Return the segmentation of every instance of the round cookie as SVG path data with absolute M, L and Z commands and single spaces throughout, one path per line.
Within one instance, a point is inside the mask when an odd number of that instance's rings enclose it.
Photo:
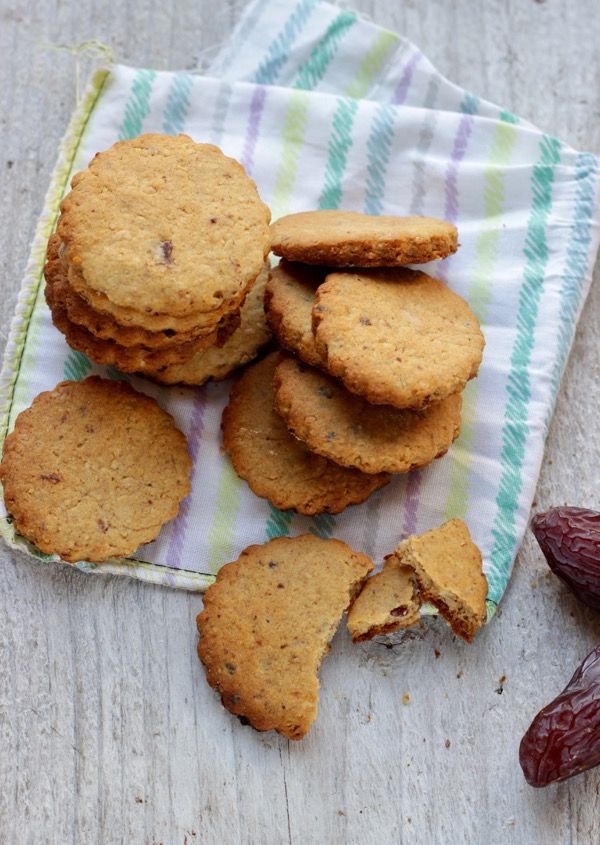
M 271 335 L 265 316 L 263 304 L 265 288 L 269 270 L 265 267 L 247 297 L 240 311 L 240 325 L 220 347 L 215 347 L 196 353 L 186 361 L 164 367 L 152 373 L 146 373 L 157 381 L 167 384 L 201 385 L 210 380 L 221 380 L 227 378 L 234 370 L 254 359 L 262 348 L 269 340 Z
M 357 470 L 342 467 L 310 451 L 289 433 L 283 421 L 273 409 L 273 375 L 279 359 L 278 353 L 274 352 L 246 370 L 231 392 L 229 403 L 223 412 L 222 425 L 224 448 L 230 455 L 234 469 L 245 480 L 256 495 L 268 499 L 280 510 L 293 509 L 308 516 L 324 512 L 336 514 L 349 505 L 363 502 L 373 492 L 389 482 L 390 476 L 386 474 L 366 475 Z
M 418 409 L 462 391 L 467 381 L 476 375 L 482 358 L 484 339 L 477 319 L 465 301 L 441 282 L 421 272 L 399 268 L 334 273 L 327 276 L 325 283 L 318 288 L 313 313 L 313 326 L 317 350 L 326 360 L 327 370 L 342 380 L 350 391 L 362 395 L 371 403 Z
M 88 288 L 104 295 L 115 306 L 181 317 L 192 313 L 211 314 L 227 302 L 236 302 L 263 267 L 270 245 L 269 225 L 270 212 L 257 193 L 256 186 L 238 162 L 225 156 L 217 146 L 196 143 L 190 137 L 149 134 L 117 143 L 104 152 L 98 153 L 85 170 L 73 176 L 71 192 L 63 199 L 57 231 L 66 248 L 65 260 L 79 271 Z
M 281 345 L 297 354 L 302 360 L 311 365 L 323 367 L 325 362 L 316 349 L 312 329 L 312 309 L 314 305 L 316 288 L 326 279 L 324 271 L 300 264 L 293 264 L 282 260 L 279 265 L 271 270 L 265 294 L 265 309 L 269 323 L 277 339 Z
M 274 375 L 275 406 L 291 433 L 302 441 L 311 450 L 343 466 L 354 467 L 366 473 L 405 473 L 428 464 L 445 454 L 460 432 L 461 394 L 453 395 L 421 411 L 403 410 L 383 405 L 371 405 L 361 397 L 346 390 L 342 383 L 327 374 L 303 364 L 296 359 L 286 356 L 278 365 Z
M 151 332 L 136 326 L 126 327 L 119 324 L 110 315 L 93 310 L 85 300 L 71 288 L 68 281 L 67 272 L 59 256 L 60 242 L 59 237 L 55 234 L 49 239 L 44 273 L 46 280 L 54 289 L 54 299 L 63 307 L 70 322 L 85 329 L 100 340 L 113 341 L 123 347 L 142 346 L 148 349 L 164 349 L 192 342 L 205 349 L 225 341 L 239 324 L 239 316 L 235 314 L 229 315 L 222 320 L 218 328 L 208 333 L 199 330 L 184 332 L 167 331 Z
M 341 267 L 401 266 L 414 263 L 423 263 L 445 257 L 455 252 L 458 246 L 458 232 L 453 224 L 444 220 L 428 217 L 373 216 L 351 211 L 322 210 L 292 214 L 278 219 L 271 225 L 272 251 L 290 261 Z
M 65 337 L 69 346 L 83 353 L 98 364 L 115 367 L 123 372 L 152 372 L 159 368 L 185 360 L 193 355 L 197 347 L 197 340 L 164 349 L 148 349 L 144 347 L 123 347 L 111 340 L 100 340 L 84 328 L 71 322 L 60 297 L 60 281 L 45 285 L 45 296 L 55 326 Z
M 137 392 L 124 382 L 107 380 L 92 376 L 81 382 L 61 382 L 53 390 L 39 394 L 28 409 L 18 415 L 13 432 L 6 437 L 0 471 L 6 505 L 18 531 L 47 554 L 57 554 L 65 561 L 102 561 L 114 556 L 131 555 L 139 545 L 155 539 L 164 524 L 176 516 L 180 503 L 190 491 L 191 462 L 184 435 L 175 427 L 173 420 L 153 399 Z
M 337 540 L 325 540 L 308 534 L 293 538 L 279 537 L 263 545 L 246 548 L 237 560 L 222 567 L 206 593 L 202 612 L 196 617 L 200 638 L 197 652 L 205 667 L 208 683 L 220 693 L 223 705 L 231 712 L 245 718 L 257 731 L 275 730 L 291 739 L 301 739 L 316 717 L 319 685 L 318 670 L 342 615 L 358 591 L 372 567 L 371 560 Z

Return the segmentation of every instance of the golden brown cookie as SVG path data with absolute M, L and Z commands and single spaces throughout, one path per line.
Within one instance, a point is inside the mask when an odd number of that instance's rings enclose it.
M 263 306 L 264 292 L 269 271 L 265 268 L 249 293 L 240 312 L 240 325 L 221 346 L 198 352 L 183 363 L 170 365 L 148 374 L 157 381 L 167 384 L 201 385 L 210 380 L 220 380 L 226 378 L 239 367 L 254 359 L 270 338 L 271 334 L 266 319 Z
M 271 227 L 273 252 L 291 261 L 340 267 L 352 266 L 361 267 L 383 266 L 387 267 L 426 262 L 445 257 L 455 252 L 458 246 L 458 235 L 456 227 L 448 221 L 427 217 L 373 216 L 351 211 L 322 210 L 290 214 L 275 221 Z
M 44 274 L 50 285 L 55 279 L 60 278 L 60 300 L 67 313 L 70 322 L 83 327 L 101 340 L 111 340 L 122 346 L 143 346 L 147 348 L 163 348 L 197 340 L 200 336 L 204 336 L 205 349 L 216 344 L 219 340 L 223 340 L 235 330 L 235 326 L 230 324 L 231 318 L 227 317 L 222 321 L 225 325 L 210 331 L 196 328 L 187 332 L 167 331 L 152 332 L 138 326 L 122 326 L 108 313 L 95 311 L 68 283 L 68 273 L 59 254 L 61 242 L 57 234 L 53 234 L 49 239 Z
M 224 448 L 229 453 L 234 468 L 238 475 L 245 480 L 256 495 L 268 499 L 280 510 L 293 509 L 300 513 L 311 515 L 326 512 L 336 514 L 349 505 L 361 503 L 372 493 L 389 482 L 390 476 L 386 474 L 366 475 L 357 470 L 345 468 L 312 453 L 289 433 L 283 421 L 273 408 L 273 375 L 279 359 L 279 353 L 275 352 L 247 369 L 232 389 L 228 406 L 224 410 L 222 422 Z
M 398 408 L 421 408 L 462 391 L 467 381 L 476 375 L 481 361 L 484 341 L 477 319 L 465 301 L 441 282 L 421 272 L 401 268 L 332 273 L 317 290 L 313 321 L 317 351 L 325 358 L 328 371 L 342 380 L 349 390 L 363 396 L 371 403 L 392 405 Z
M 275 336 L 281 345 L 295 353 L 305 362 L 314 366 L 323 367 L 326 363 L 316 349 L 312 328 L 312 310 L 315 303 L 315 294 L 317 287 L 325 280 L 325 271 L 301 264 L 292 264 L 283 260 L 271 271 L 265 294 L 265 310 L 267 318 Z
M 53 323 L 64 336 L 70 346 L 86 355 L 96 363 L 107 366 L 111 365 L 124 372 L 152 373 L 159 368 L 182 361 L 194 354 L 199 341 L 193 341 L 164 349 L 147 349 L 143 347 L 123 347 L 110 340 L 100 340 L 81 326 L 71 323 L 60 299 L 60 282 L 56 282 L 46 285 L 45 292 L 46 301 L 50 309 Z
M 79 270 L 87 286 L 120 307 L 181 317 L 192 313 L 211 314 L 225 302 L 234 301 L 260 273 L 270 248 L 269 211 L 259 197 L 255 185 L 238 162 L 225 156 L 217 146 L 196 143 L 190 137 L 149 134 L 117 143 L 94 157 L 86 169 L 72 177 L 72 191 L 63 199 L 57 231 L 66 248 L 66 262 Z
M 175 426 L 172 418 L 152 399 L 135 391 L 123 381 L 111 381 L 92 376 L 80 382 L 61 382 L 53 390 L 39 394 L 30 407 L 18 416 L 12 433 L 6 438 L 0 471 L 6 505 L 18 531 L 47 554 L 57 554 L 65 561 L 103 561 L 110 557 L 131 555 L 139 545 L 155 539 L 164 524 L 176 516 L 180 503 L 189 492 L 191 464 L 184 435 Z
M 342 616 L 372 567 L 371 560 L 337 540 L 324 540 L 308 534 L 293 538 L 279 538 L 246 548 L 237 560 L 222 567 L 215 582 L 205 593 L 203 611 L 196 617 L 200 638 L 198 654 L 205 667 L 209 684 L 219 692 L 223 705 L 231 712 L 244 718 L 258 731 L 275 730 L 288 738 L 298 740 L 306 734 L 317 714 L 319 682 L 317 673 Z
M 353 603 L 347 617 L 347 627 L 355 643 L 371 639 L 375 636 L 391 633 L 402 628 L 411 627 L 419 621 L 421 602 L 414 580 L 414 573 L 410 567 L 402 565 L 394 554 L 387 558 L 381 571 L 365 581 L 361 591 Z
M 275 407 L 292 434 L 298 438 L 311 450 L 343 466 L 354 467 L 366 473 L 405 473 L 428 464 L 445 454 L 460 432 L 461 394 L 451 396 L 420 411 L 402 410 L 387 405 L 371 405 L 361 397 L 348 391 L 340 381 L 289 356 L 285 356 L 278 365 L 274 377 Z
M 412 536 L 402 542 L 394 554 L 400 563 L 410 567 L 414 572 L 422 600 L 433 604 L 448 622 L 455 633 L 471 643 L 476 632 L 486 621 L 486 598 L 488 590 L 487 580 L 482 570 L 481 552 L 472 540 L 467 525 L 461 519 L 452 519 L 441 526 L 418 536 Z

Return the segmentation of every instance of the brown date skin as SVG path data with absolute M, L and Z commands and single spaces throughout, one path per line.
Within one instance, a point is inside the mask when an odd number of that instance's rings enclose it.
M 552 571 L 567 584 L 577 598 L 587 605 L 595 609 L 600 609 L 600 513 L 581 508 L 569 507 L 557 507 L 535 515 L 532 520 L 532 530 Z
M 562 693 L 538 713 L 521 741 L 519 752 L 519 760 L 526 780 L 532 787 L 541 787 L 573 776 L 600 764 L 600 646 L 597 646 L 584 660 Z

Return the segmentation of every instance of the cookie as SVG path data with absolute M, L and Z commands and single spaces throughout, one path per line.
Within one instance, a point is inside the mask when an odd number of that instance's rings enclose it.
M 413 626 L 419 621 L 421 602 L 414 580 L 414 574 L 411 568 L 401 564 L 395 555 L 391 555 L 385 562 L 382 571 L 367 579 L 348 613 L 347 626 L 354 643 L 371 639 L 375 636 L 387 634 L 400 629 Z
M 17 531 L 47 554 L 56 554 L 69 563 L 84 560 L 99 562 L 111 557 L 131 555 L 140 545 L 154 539 L 164 524 L 176 516 L 180 503 L 190 491 L 191 462 L 184 436 L 175 426 L 172 418 L 152 399 L 137 392 L 124 382 L 107 380 L 92 376 L 80 382 L 62 381 L 53 390 L 39 394 L 30 407 L 18 415 L 13 432 L 6 437 L 0 471 L 6 506 L 13 518 Z
M 372 216 L 352 211 L 322 210 L 292 214 L 278 219 L 271 225 L 272 251 L 290 261 L 341 267 L 402 266 L 406 264 L 423 263 L 446 257 L 456 251 L 458 246 L 458 235 L 456 227 L 451 222 L 429 217 Z
M 232 389 L 229 402 L 223 413 L 222 424 L 224 448 L 229 454 L 236 473 L 245 480 L 256 495 L 268 499 L 280 510 L 293 509 L 301 514 L 312 515 L 324 512 L 336 514 L 349 505 L 361 503 L 372 493 L 389 482 L 390 476 L 386 474 L 366 475 L 357 470 L 345 468 L 311 452 L 289 433 L 283 421 L 273 408 L 273 376 L 279 357 L 275 351 L 246 370 Z
M 205 336 L 205 348 L 216 344 L 219 340 L 224 339 L 235 330 L 235 326 L 230 324 L 231 317 L 223 318 L 224 325 L 212 330 L 208 333 L 197 328 L 188 332 L 166 331 L 152 332 L 137 326 L 122 326 L 110 314 L 96 311 L 68 284 L 68 275 L 59 254 L 61 242 L 58 235 L 54 234 L 49 238 L 44 275 L 51 285 L 58 275 L 61 280 L 61 303 L 66 310 L 70 322 L 83 327 L 101 340 L 111 340 L 122 346 L 143 346 L 147 348 L 165 348 L 198 339 L 201 335 Z
M 317 714 L 319 682 L 317 673 L 342 616 L 372 567 L 371 560 L 337 540 L 324 540 L 308 534 L 293 538 L 277 538 L 265 544 L 247 547 L 236 561 L 223 566 L 204 596 L 204 608 L 196 619 L 200 638 L 197 652 L 205 668 L 208 682 L 220 695 L 224 708 L 246 720 L 258 731 L 274 730 L 291 739 L 298 740 L 306 734 Z
M 325 373 L 308 366 L 290 356 L 285 356 L 278 365 L 274 377 L 275 407 L 292 434 L 298 438 L 311 450 L 343 466 L 354 467 L 366 473 L 405 473 L 428 464 L 445 454 L 460 432 L 461 394 L 451 396 L 420 411 L 402 410 L 390 406 L 370 404 L 361 397 L 346 390 L 342 383 Z
M 73 177 L 69 194 L 63 199 L 57 231 L 66 248 L 65 262 L 79 270 L 87 286 L 121 307 L 179 317 L 194 313 L 208 314 L 220 308 L 223 302 L 234 301 L 261 272 L 270 247 L 269 210 L 259 197 L 255 185 L 239 162 L 225 156 L 217 146 L 196 143 L 190 137 L 149 134 L 117 143 L 94 157 L 86 169 Z
M 99 339 L 82 327 L 70 322 L 66 310 L 60 300 L 60 284 L 46 284 L 45 293 L 46 300 L 50 309 L 53 323 L 64 336 L 70 346 L 86 355 L 97 364 L 115 367 L 123 372 L 153 372 L 159 368 L 182 361 L 194 354 L 198 342 L 193 341 L 164 349 L 147 349 L 143 347 L 123 347 L 112 341 Z
M 400 563 L 410 567 L 414 572 L 422 600 L 433 604 L 450 625 L 453 631 L 468 642 L 472 642 L 476 632 L 486 621 L 486 599 L 488 588 L 487 581 L 483 573 L 481 553 L 472 540 L 468 528 L 461 519 L 452 519 L 441 526 L 418 536 L 411 536 L 400 545 L 394 554 Z
M 342 380 L 350 391 L 363 396 L 371 403 L 392 405 L 398 408 L 421 408 L 462 391 L 467 381 L 477 374 L 485 343 L 477 319 L 465 301 L 439 281 L 421 272 L 401 268 L 329 274 L 316 293 L 316 303 L 313 309 L 313 326 L 317 351 L 325 358 L 328 371 Z
M 292 264 L 282 260 L 278 266 L 272 269 L 265 293 L 265 310 L 267 318 L 275 336 L 281 345 L 298 355 L 304 362 L 322 368 L 325 364 L 324 359 L 316 350 L 312 327 L 312 309 L 315 303 L 315 294 L 317 287 L 325 280 L 325 272 L 306 265 Z
M 157 381 L 167 384 L 201 385 L 210 380 L 220 380 L 226 378 L 239 367 L 254 359 L 262 348 L 269 340 L 271 335 L 266 319 L 263 306 L 264 292 L 269 271 L 265 268 L 255 283 L 240 312 L 240 326 L 225 342 L 222 346 L 200 351 L 183 363 L 170 365 L 148 374 Z

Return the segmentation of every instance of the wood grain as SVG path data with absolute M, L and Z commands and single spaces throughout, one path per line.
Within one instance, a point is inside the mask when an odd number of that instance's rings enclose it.
M 531 538 L 527 536 L 498 618 L 470 649 L 453 639 L 440 621 L 388 648 L 376 643 L 353 647 L 341 630 L 323 667 L 320 717 L 306 741 L 297 745 L 244 728 L 224 711 L 207 686 L 195 654 L 195 618 L 201 599 L 121 579 L 95 578 L 0 551 L 0 841 L 8 843 L 341 843 L 587 843 L 600 841 L 600 771 L 540 792 L 526 786 L 517 763 L 518 740 L 533 714 L 562 687 L 581 658 L 600 640 L 600 616 L 582 608 L 548 573 Z M 2 338 L 6 331 L 57 148 L 74 104 L 75 64 L 72 56 L 42 46 L 96 38 L 111 45 L 118 59 L 140 66 L 195 68 L 227 37 L 244 2 L 126 0 L 122 3 L 6 0 L 0 6 L 0 215 L 4 237 L 0 254 Z M 381 23 L 409 36 L 449 78 L 527 118 L 579 148 L 600 152 L 600 21 L 596 0 L 486 0 L 477 4 L 468 0 L 355 0 L 352 4 Z M 538 506 L 568 502 L 600 508 L 600 286 L 596 283 L 586 306 L 558 401 L 537 493 Z

